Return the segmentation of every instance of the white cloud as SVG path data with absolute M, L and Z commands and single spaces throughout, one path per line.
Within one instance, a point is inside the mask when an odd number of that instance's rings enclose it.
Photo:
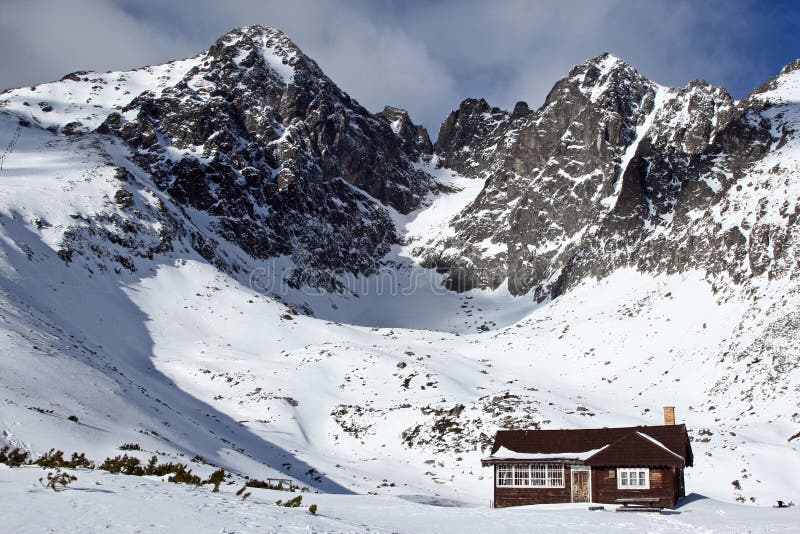
M 0 55 L 3 64 L 1 86 L 6 87 L 32 84 L 60 78 L 64 74 L 77 70 L 105 70 L 134 67 L 169 59 L 172 51 L 187 51 L 187 43 L 168 34 L 151 32 L 141 21 L 127 14 L 111 3 L 100 0 L 75 0 L 67 2 L 62 0 L 8 0 L 3 3 L 0 21 Z
M 486 2 L 481 0 L 456 0 L 389 2 L 323 0 L 295 2 L 244 0 L 221 2 L 209 0 L 177 0 L 167 3 L 154 0 L 4 0 L 0 20 L 0 56 L 3 66 L 0 86 L 24 85 L 50 80 L 77 69 L 109 70 L 150 64 L 191 55 L 208 47 L 219 35 L 236 26 L 258 23 L 281 28 L 346 91 L 374 112 L 387 104 L 408 108 L 414 120 L 425 123 L 435 136 L 439 122 L 467 96 L 484 96 L 490 103 L 510 108 L 518 99 L 538 106 L 552 85 L 574 65 L 607 49 L 628 60 L 644 74 L 663 84 L 682 84 L 698 76 L 713 82 L 738 81 L 760 70 L 747 63 L 739 49 L 747 36 L 748 11 L 753 5 L 714 0 L 702 3 L 673 0 L 634 1 L 626 0 L 559 0 Z

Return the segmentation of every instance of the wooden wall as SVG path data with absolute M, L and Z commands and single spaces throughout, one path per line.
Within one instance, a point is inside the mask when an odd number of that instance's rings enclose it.
M 617 489 L 616 468 L 592 468 L 591 475 L 591 500 L 598 503 L 615 504 L 616 499 L 636 497 L 658 497 L 660 507 L 674 508 L 678 498 L 684 496 L 680 494 L 680 484 L 681 470 L 673 468 L 650 468 L 650 489 Z M 569 466 L 565 466 L 565 488 L 528 488 L 496 487 L 496 465 L 493 469 L 494 506 L 498 508 L 514 506 L 538 504 L 565 503 L 571 502 L 571 471 Z
M 546 504 L 571 502 L 571 489 L 570 485 L 571 477 L 571 471 L 569 466 L 565 466 L 564 474 L 565 480 L 565 488 L 527 488 L 497 487 L 496 482 L 496 465 L 493 472 L 494 480 L 494 507 L 499 508 L 514 506 L 537 504 Z
M 596 502 L 613 504 L 618 498 L 656 497 L 660 499 L 659 506 L 674 508 L 678 495 L 678 476 L 680 476 L 678 469 L 670 468 L 650 468 L 650 489 L 617 489 L 616 468 L 610 467 L 608 468 L 592 468 L 592 500 Z

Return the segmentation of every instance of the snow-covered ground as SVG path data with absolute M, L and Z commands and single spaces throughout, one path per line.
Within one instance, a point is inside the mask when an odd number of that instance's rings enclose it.
M 0 497 L 5 511 L 3 528 L 10 532 L 230 532 L 461 532 L 661 532 L 665 533 L 708 532 L 796 532 L 800 519 L 800 509 L 756 508 L 692 496 L 684 506 L 662 514 L 617 514 L 610 505 L 601 511 L 589 511 L 586 504 L 545 505 L 506 509 L 491 509 L 481 506 L 461 506 L 445 501 L 421 500 L 411 496 L 346 496 L 330 494 L 303 495 L 303 508 L 278 507 L 274 501 L 292 499 L 296 494 L 250 488 L 251 496 L 244 500 L 234 494 L 239 486 L 223 484 L 219 493 L 212 493 L 210 486 L 195 487 L 168 483 L 154 479 L 80 470 L 72 471 L 78 478 L 68 489 L 56 493 L 37 482 L 44 472 L 37 468 L 11 469 L 0 465 Z M 307 507 L 317 504 L 317 515 L 310 514 Z
M 453 233 L 448 223 L 479 194 L 484 184 L 484 180 L 466 178 L 448 169 L 436 167 L 437 161 L 434 156 L 433 161 L 419 166 L 434 177 L 446 193 L 430 194 L 421 207 L 405 216 L 389 208 L 396 226 L 403 239 L 403 244 L 394 246 L 384 259 L 386 266 L 371 277 L 346 277 L 344 285 L 356 294 L 311 294 L 300 292 L 286 294 L 286 300 L 296 305 L 306 304 L 314 310 L 315 316 L 336 322 L 362 326 L 440 331 L 455 333 L 474 333 L 482 329 L 494 329 L 516 323 L 538 306 L 529 297 L 514 297 L 508 294 L 504 285 L 494 291 L 472 291 L 460 294 L 445 289 L 442 284 L 443 276 L 434 270 L 420 267 L 414 249 Z

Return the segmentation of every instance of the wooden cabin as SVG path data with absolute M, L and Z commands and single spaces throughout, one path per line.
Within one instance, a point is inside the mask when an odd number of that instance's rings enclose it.
M 482 459 L 483 467 L 490 466 L 494 469 L 494 507 L 552 503 L 589 502 L 614 504 L 628 501 L 645 500 L 660 508 L 674 508 L 679 498 L 685 496 L 684 469 L 693 465 L 693 455 L 685 424 L 674 425 L 674 409 L 665 408 L 665 425 L 657 426 L 563 430 L 505 430 L 497 432 L 490 456 Z

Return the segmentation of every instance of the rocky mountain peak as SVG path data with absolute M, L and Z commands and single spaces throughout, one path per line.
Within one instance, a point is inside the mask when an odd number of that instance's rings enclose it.
M 241 250 L 245 262 L 287 255 L 296 268 L 285 275 L 293 283 L 336 289 L 336 277 L 346 272 L 363 273 L 374 270 L 397 237 L 385 205 L 405 214 L 416 207 L 435 184 L 418 163 L 433 152 L 427 132 L 410 120 L 407 113 L 394 107 L 374 116 L 340 88 L 281 31 L 261 26 L 249 26 L 226 33 L 205 52 L 190 60 L 190 68 L 158 92 L 147 90 L 108 116 L 96 131 L 122 139 L 131 151 L 130 167 L 143 170 L 176 205 L 201 214 L 206 235 L 192 238 L 192 245 L 208 260 L 230 271 L 241 267 L 218 245 L 226 240 Z
M 800 57 L 790 62 L 781 69 L 780 75 L 783 75 L 800 70 Z
M 450 113 L 441 126 L 434 150 L 439 157 L 442 165 L 470 177 L 485 174 L 495 159 L 495 154 L 490 149 L 494 140 L 501 136 L 507 130 L 509 113 L 499 108 L 490 106 L 484 98 L 475 99 L 471 98 L 462 101 L 458 109 Z
M 255 24 L 257 25 L 247 25 L 233 29 L 219 37 L 209 49 L 210 54 L 215 55 L 218 50 L 231 47 L 242 49 L 248 48 L 255 44 L 265 48 L 277 49 L 283 54 L 289 54 L 299 56 L 304 56 L 303 52 L 291 40 L 282 30 L 276 28 Z
M 800 58 L 787 64 L 774 76 L 752 91 L 745 100 L 751 106 L 781 104 L 790 104 L 800 101 Z
M 800 76 L 797 61 L 737 104 L 725 90 L 698 79 L 681 88 L 665 88 L 650 81 L 620 58 L 604 53 L 572 68 L 550 91 L 543 106 L 534 112 L 519 104 L 511 114 L 478 100 L 467 100 L 445 120 L 435 149 L 442 162 L 468 176 L 486 178 L 486 185 L 476 199 L 450 221 L 450 232 L 433 244 L 415 251 L 429 264 L 447 273 L 446 284 L 457 290 L 506 284 L 514 294 L 533 293 L 537 300 L 555 296 L 587 278 L 600 277 L 620 267 L 633 265 L 646 271 L 674 271 L 697 265 L 713 276 L 723 275 L 742 281 L 751 273 L 785 270 L 784 262 L 765 248 L 777 242 L 787 248 L 787 236 L 774 226 L 758 226 L 757 217 L 741 226 L 726 222 L 745 200 L 729 201 L 730 192 L 749 190 L 764 203 L 771 203 L 751 178 L 772 151 L 785 151 L 798 142 L 795 135 L 800 119 L 796 104 L 800 99 Z M 768 168 L 773 173 L 795 161 L 790 158 Z M 794 199 L 779 209 L 789 218 Z
M 550 276 L 552 263 L 566 252 L 592 222 L 613 207 L 618 197 L 625 150 L 637 139 L 637 132 L 654 110 L 657 86 L 643 77 L 627 63 L 610 54 L 603 54 L 571 69 L 567 75 L 556 83 L 539 110 L 531 111 L 525 103 L 516 104 L 513 113 L 489 106 L 484 100 L 466 100 L 443 123 L 435 151 L 444 164 L 468 176 L 487 179 L 485 189 L 471 205 L 453 220 L 457 235 L 445 237 L 437 251 L 421 254 L 429 264 L 448 272 L 450 287 L 461 290 L 481 285 L 493 287 L 507 279 L 511 291 L 525 293 Z M 500 274 L 506 267 L 520 275 L 510 278 Z
M 400 108 L 390 106 L 386 106 L 377 116 L 388 121 L 393 132 L 403 140 L 404 149 L 410 154 L 416 154 L 420 157 L 433 155 L 433 146 L 427 129 L 421 125 L 415 125 L 411 120 L 407 111 Z
M 643 98 L 647 99 L 654 94 L 655 85 L 640 74 L 629 64 L 620 58 L 609 53 L 604 53 L 572 68 L 567 76 L 558 81 L 545 99 L 545 106 L 562 106 L 566 103 L 571 106 L 591 105 L 608 112 L 612 112 L 624 117 L 631 117 L 637 114 Z M 649 106 L 653 102 L 644 102 Z
M 207 59 L 198 67 L 200 71 L 211 71 L 218 69 L 246 70 L 255 68 L 264 69 L 270 72 L 272 80 L 283 85 L 307 85 L 306 89 L 316 88 L 326 90 L 319 85 L 335 86 L 318 65 L 310 58 L 281 30 L 259 25 L 251 25 L 232 30 L 219 38 L 206 53 Z

